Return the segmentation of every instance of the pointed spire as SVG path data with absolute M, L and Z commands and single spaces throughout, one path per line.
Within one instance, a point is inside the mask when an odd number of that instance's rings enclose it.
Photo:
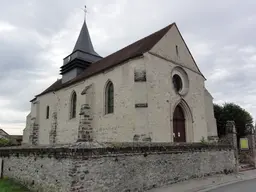
M 85 70 L 92 64 L 102 59 L 102 57 L 96 53 L 93 47 L 85 19 L 79 35 L 76 43 L 72 53 L 63 59 L 63 66 L 61 66 L 60 73 L 62 75 L 62 79 L 61 82 L 64 83 L 76 77 Z M 86 9 L 85 11 L 84 9 L 85 13 L 86 15 Z M 72 73 L 68 72 L 72 71 Z
M 86 20 L 84 20 L 84 22 L 78 38 L 74 48 L 73 51 L 73 52 L 77 51 L 81 51 L 94 55 L 99 56 L 94 50 L 91 40 L 89 32 L 86 24 Z M 85 16 L 86 14 L 86 5 L 85 7 Z

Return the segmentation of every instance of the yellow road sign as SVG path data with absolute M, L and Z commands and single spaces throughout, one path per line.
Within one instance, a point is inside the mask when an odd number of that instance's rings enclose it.
M 247 138 L 240 138 L 240 149 L 249 149 L 249 145 L 248 140 Z

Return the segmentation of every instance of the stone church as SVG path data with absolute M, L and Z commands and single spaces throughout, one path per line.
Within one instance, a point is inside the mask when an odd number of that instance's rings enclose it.
M 211 139 L 217 137 L 217 130 L 213 110 L 213 98 L 205 87 L 206 79 L 200 71 L 175 22 L 162 29 L 127 46 L 116 52 L 102 58 L 94 49 L 85 20 L 77 41 L 71 54 L 63 58 L 63 64 L 60 68 L 61 79 L 59 79 L 42 92 L 35 96 L 31 101 L 31 110 L 26 119 L 26 127 L 23 132 L 23 143 L 36 145 L 72 143 L 83 141 L 114 142 L 198 142 L 202 139 Z

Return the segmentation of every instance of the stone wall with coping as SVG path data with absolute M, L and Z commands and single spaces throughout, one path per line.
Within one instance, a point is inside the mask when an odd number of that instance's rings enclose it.
M 255 139 L 255 135 L 254 133 L 250 133 L 243 138 L 245 138 L 249 139 L 248 140 L 249 149 L 241 149 L 240 144 L 239 147 L 238 153 L 239 157 L 239 162 L 242 163 L 249 164 L 253 166 L 254 167 L 256 167 L 256 157 L 255 152 L 256 154 Z
M 31 154 L 27 156 L 23 154 L 17 153 L 16 155 L 14 154 L 7 157 L 3 158 L 4 167 L 3 172 L 4 176 L 7 176 L 8 178 L 12 178 L 23 184 L 29 188 L 34 191 L 65 192 L 70 192 L 70 190 L 72 179 L 68 174 L 73 162 L 69 159 L 60 159 L 50 158 L 46 156 L 40 156 Z
M 190 178 L 201 177 L 221 173 L 232 173 L 235 169 L 235 162 L 234 151 L 230 145 L 204 144 L 195 143 L 191 144 L 150 143 L 99 143 L 86 142 L 70 145 L 45 146 L 29 147 L 12 147 L 0 148 L 0 157 L 4 162 L 3 175 L 17 180 L 32 189 L 37 191 L 48 192 L 52 191 L 57 192 L 64 192 L 68 191 L 77 192 L 97 191 L 106 192 L 137 192 L 185 180 Z

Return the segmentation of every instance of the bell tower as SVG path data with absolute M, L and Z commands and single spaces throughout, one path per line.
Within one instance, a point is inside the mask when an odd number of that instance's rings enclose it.
M 77 41 L 73 50 L 71 54 L 64 58 L 63 65 L 60 70 L 60 74 L 62 75 L 62 83 L 68 82 L 77 76 L 92 64 L 102 58 L 99 54 L 96 53 L 93 47 L 90 36 L 85 19 L 79 35 Z

